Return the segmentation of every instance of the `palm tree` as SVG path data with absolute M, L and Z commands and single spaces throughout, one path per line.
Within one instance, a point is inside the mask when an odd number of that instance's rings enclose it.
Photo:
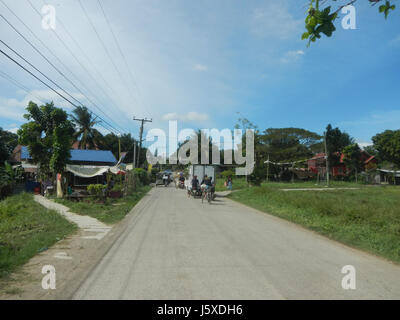
M 79 149 L 90 149 L 96 147 L 98 143 L 98 138 L 102 135 L 93 127 L 101 121 L 97 121 L 97 117 L 93 117 L 92 113 L 84 106 L 77 106 L 73 111 L 73 115 L 71 116 L 72 120 L 75 124 L 76 130 L 74 138 L 79 140 Z

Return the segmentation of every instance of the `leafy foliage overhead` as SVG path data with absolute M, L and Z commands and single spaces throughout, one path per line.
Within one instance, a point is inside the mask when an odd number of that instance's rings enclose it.
M 338 18 L 338 14 L 342 8 L 346 7 L 346 6 L 355 4 L 358 0 L 347 0 L 343 1 L 339 0 L 330 0 L 326 1 L 320 0 L 309 0 L 310 2 L 307 16 L 305 20 L 305 25 L 306 31 L 302 35 L 302 40 L 309 40 L 308 46 L 309 44 L 321 38 L 321 34 L 331 37 L 336 28 L 334 24 L 335 20 Z M 379 3 L 383 3 L 379 7 L 379 12 L 384 14 L 386 20 L 388 16 L 389 12 L 395 10 L 395 5 L 391 1 L 385 0 L 368 0 L 373 6 Z M 331 5 L 322 6 L 329 3 L 334 2 L 339 6 L 333 10 Z

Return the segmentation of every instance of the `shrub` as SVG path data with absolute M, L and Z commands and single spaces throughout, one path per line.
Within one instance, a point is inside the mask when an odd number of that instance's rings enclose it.
M 232 170 L 224 170 L 226 171 L 222 171 L 220 174 L 223 179 L 226 180 L 229 178 L 227 177 L 232 177 L 232 178 L 235 176 L 235 172 Z
M 150 177 L 147 171 L 141 168 L 135 168 L 134 171 L 134 175 L 138 177 L 140 184 L 144 186 L 149 184 L 150 182 Z
M 101 198 L 104 197 L 105 191 L 107 187 L 106 185 L 98 184 L 92 184 L 88 186 L 87 189 L 89 193 L 89 194 L 93 195 L 97 198 Z
M 124 189 L 123 188 L 122 184 L 116 183 L 118 184 L 115 184 L 111 190 L 111 191 L 116 192 L 120 192 Z

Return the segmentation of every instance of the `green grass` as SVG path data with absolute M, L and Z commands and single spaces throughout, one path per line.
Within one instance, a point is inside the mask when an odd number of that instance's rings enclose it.
M 325 188 L 326 186 L 325 180 L 318 184 L 314 181 L 301 181 L 293 183 L 289 182 L 263 182 L 260 186 L 279 189 L 302 188 Z M 330 181 L 330 188 L 357 187 L 357 188 L 368 187 L 364 184 L 352 182 L 335 181 Z M 233 177 L 233 190 L 240 190 L 248 187 L 248 185 L 245 178 L 241 178 Z M 218 178 L 216 186 L 216 191 L 225 191 L 228 189 L 224 185 L 224 178 Z
M 336 240 L 349 245 L 384 257 L 396 262 L 400 262 L 400 188 L 395 186 L 377 187 L 365 187 L 358 190 L 301 191 L 281 191 L 277 186 L 273 187 L 265 186 L 247 188 L 231 194 L 229 197 L 234 200 L 301 225 Z
M 131 195 L 118 199 L 107 199 L 106 203 L 99 203 L 98 201 L 92 200 L 81 201 L 79 202 L 63 199 L 56 199 L 57 202 L 62 204 L 70 208 L 70 211 L 81 215 L 87 215 L 97 219 L 107 224 L 112 224 L 122 220 L 139 201 L 152 187 L 146 186 L 139 188 L 139 190 Z
M 261 184 L 261 186 L 266 187 L 281 189 L 302 188 L 324 188 L 326 187 L 326 183 L 327 182 L 323 181 L 318 184 L 314 181 L 301 181 L 299 182 L 293 182 L 295 183 L 287 182 L 265 182 Z M 364 184 L 352 182 L 338 181 L 331 181 L 329 187 L 332 188 L 352 188 L 354 187 L 359 188 L 366 187 L 366 185 Z
M 76 225 L 69 222 L 63 217 L 54 211 L 46 209 L 34 201 L 32 195 L 25 193 L 9 197 L 0 202 L 0 278 L 7 276 L 19 266 L 25 263 L 32 257 L 39 252 L 46 249 L 58 241 L 62 239 L 76 230 Z

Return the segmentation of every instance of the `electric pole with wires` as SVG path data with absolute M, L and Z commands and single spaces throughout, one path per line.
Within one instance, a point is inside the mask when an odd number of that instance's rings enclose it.
M 146 122 L 152 122 L 152 119 L 143 118 L 139 118 L 133 117 L 133 120 L 141 122 L 140 131 L 139 137 L 140 135 L 139 142 L 139 149 L 137 153 L 136 166 L 134 167 L 139 167 L 140 155 L 142 147 L 143 138 L 143 134 L 144 124 Z

